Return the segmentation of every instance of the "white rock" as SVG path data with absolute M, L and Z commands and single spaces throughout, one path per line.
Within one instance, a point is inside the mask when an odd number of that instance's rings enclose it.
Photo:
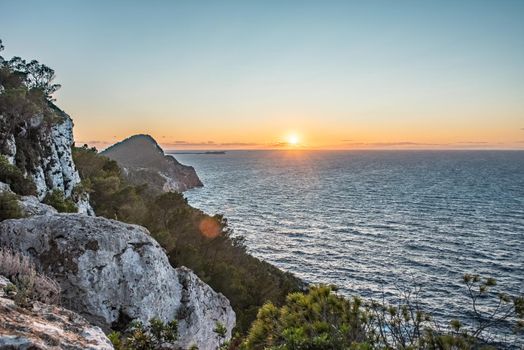
M 113 349 L 112 344 L 100 328 L 89 324 L 84 318 L 64 308 L 36 302 L 32 309 L 23 309 L 15 305 L 12 300 L 0 297 L 0 349 L 76 349 L 108 350 Z
M 0 275 L 0 297 L 2 297 L 5 295 L 4 288 L 10 284 L 12 284 L 9 279 L 8 279 L 4 276 Z
M 40 202 L 37 197 L 31 196 L 22 196 L 19 201 L 19 205 L 26 216 L 41 215 L 50 215 L 57 214 L 57 210 L 51 206 Z
M 167 322 L 176 319 L 179 324 L 179 346 L 186 347 L 195 344 L 202 350 L 216 350 L 219 340 L 213 331 L 218 321 L 226 326 L 228 339 L 235 324 L 235 315 L 228 300 L 221 294 L 214 291 L 189 270 L 184 268 L 173 269 L 160 245 L 151 237 L 145 228 L 116 221 L 76 214 L 57 214 L 49 216 L 35 216 L 27 219 L 7 220 L 0 223 L 0 245 L 6 245 L 13 249 L 31 254 L 42 269 L 60 282 L 63 292 L 63 305 L 81 314 L 94 324 L 106 329 L 127 323 L 132 319 L 138 319 L 145 323 L 155 316 Z
M 7 159 L 10 164 L 13 165 L 15 164 L 16 148 L 16 143 L 13 134 L 9 135 L 8 136 L 5 141 L 4 152 L 3 150 L 4 155 Z

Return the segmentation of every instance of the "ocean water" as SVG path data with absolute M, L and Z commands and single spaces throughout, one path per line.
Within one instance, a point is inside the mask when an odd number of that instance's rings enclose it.
M 498 284 L 515 293 L 524 293 L 524 152 L 512 151 L 231 151 L 223 155 L 175 154 L 182 163 L 194 166 L 206 187 L 185 192 L 190 204 L 211 214 L 224 213 L 235 233 L 244 236 L 251 253 L 312 283 L 330 283 L 338 285 L 345 295 L 358 295 L 369 298 L 389 297 L 399 289 L 420 286 L 428 310 L 444 321 L 470 310 L 461 279 L 464 273 L 476 273 L 497 278 Z

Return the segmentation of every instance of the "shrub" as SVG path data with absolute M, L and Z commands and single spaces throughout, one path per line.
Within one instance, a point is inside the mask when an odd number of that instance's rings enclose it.
M 26 307 L 30 305 L 32 301 L 38 301 L 49 304 L 58 304 L 60 300 L 60 286 L 55 280 L 43 274 L 38 273 L 30 258 L 26 256 L 6 248 L 0 248 L 0 274 L 8 278 L 16 287 L 16 292 L 15 301 L 19 306 Z
M 124 334 L 117 332 L 111 332 L 108 336 L 113 345 L 116 350 L 148 350 L 171 349 L 173 344 L 178 339 L 178 323 L 174 320 L 168 323 L 165 323 L 157 318 L 152 318 L 147 327 L 138 321 L 131 322 L 130 326 Z
M 14 192 L 21 195 L 32 195 L 36 194 L 36 187 L 32 180 L 25 177 L 20 169 L 13 165 L 9 163 L 6 157 L 0 154 L 0 182 L 3 182 L 9 185 Z
M 78 209 L 75 204 L 70 198 L 66 198 L 63 192 L 59 190 L 53 190 L 52 192 L 48 193 L 45 197 L 43 201 L 44 203 L 52 206 L 59 212 L 76 213 Z
M 7 192 L 0 192 L 0 221 L 8 219 L 19 218 L 24 217 L 21 207 L 19 205 L 17 196 L 11 193 Z
M 299 349 L 344 349 L 361 345 L 366 339 L 366 335 L 363 322 L 363 314 L 360 307 L 360 302 L 357 298 L 351 301 L 335 294 L 331 286 L 314 286 L 306 293 L 291 293 L 282 307 L 277 307 L 271 303 L 266 303 L 259 311 L 257 317 L 251 328 L 244 344 L 246 349 L 280 349 L 284 350 Z

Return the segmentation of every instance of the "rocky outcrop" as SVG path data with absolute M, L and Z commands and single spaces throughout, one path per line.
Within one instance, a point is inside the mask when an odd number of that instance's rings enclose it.
M 61 307 L 35 302 L 29 310 L 15 305 L 13 301 L 3 295 L 3 289 L 10 281 L 0 275 L 0 349 L 75 349 L 109 350 L 114 348 L 100 328 L 89 324 L 84 318 L 77 314 Z
M 51 123 L 44 121 L 43 115 L 37 115 L 8 133 L 0 133 L 0 154 L 4 155 L 11 164 L 21 167 L 32 179 L 36 186 L 37 196 L 40 201 L 50 192 L 54 190 L 62 190 L 67 198 L 73 196 L 75 187 L 79 185 L 81 180 L 74 163 L 72 155 L 73 135 L 73 122 L 67 114 L 53 105 L 52 110 L 55 115 L 55 120 Z M 87 195 L 75 195 L 78 209 L 80 213 L 93 214 Z M 24 159 L 24 164 L 17 164 L 17 159 Z M 0 115 L 0 126 L 6 122 Z M 18 157 L 18 153 L 24 154 Z
M 63 292 L 63 305 L 81 314 L 94 324 L 106 329 L 122 326 L 134 318 L 146 323 L 155 316 L 165 321 L 177 320 L 179 324 L 179 346 L 186 348 L 195 343 L 201 350 L 216 349 L 219 339 L 213 331 L 218 321 L 226 326 L 229 338 L 235 323 L 235 315 L 227 299 L 221 294 L 215 292 L 189 270 L 184 268 L 173 269 L 159 244 L 149 236 L 148 231 L 143 227 L 125 224 L 117 221 L 74 214 L 57 214 L 14 220 L 6 220 L 0 223 L 0 244 L 31 255 L 42 270 L 60 282 Z
M 146 183 L 151 189 L 166 192 L 174 191 L 181 192 L 195 187 L 199 187 L 203 186 L 193 167 L 180 164 L 172 155 L 165 155 L 163 150 L 151 136 L 147 135 L 134 135 L 104 150 L 101 154 L 118 162 L 123 169 L 124 173 L 130 181 L 136 184 L 141 184 Z

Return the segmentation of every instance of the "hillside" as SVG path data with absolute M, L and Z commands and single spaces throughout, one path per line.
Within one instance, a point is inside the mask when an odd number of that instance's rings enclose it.
M 123 168 L 126 178 L 131 182 L 137 185 L 148 184 L 149 188 L 156 191 L 168 192 L 172 191 L 181 192 L 195 187 L 199 187 L 203 186 L 193 167 L 180 164 L 173 156 L 165 155 L 163 150 L 151 136 L 141 134 L 132 136 L 107 148 L 101 154 L 116 161 Z

